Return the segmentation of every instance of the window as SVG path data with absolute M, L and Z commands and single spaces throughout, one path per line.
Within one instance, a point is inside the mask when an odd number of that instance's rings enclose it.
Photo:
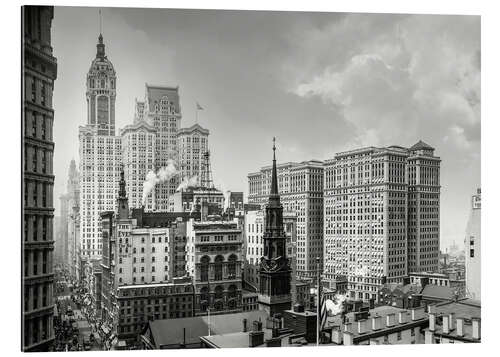
M 34 77 L 31 77 L 31 100 L 32 102 L 36 102 L 36 82 Z
M 46 87 L 45 82 L 42 81 L 41 92 L 41 105 L 45 106 L 46 104 Z
M 33 112 L 32 115 L 32 130 L 31 135 L 32 137 L 36 137 L 37 126 L 37 122 L 36 117 L 37 113 L 35 112 Z
M 41 126 L 41 137 L 44 141 L 46 138 L 46 123 L 45 116 L 42 115 Z
M 470 249 L 470 256 L 471 258 L 474 257 L 474 249 Z
M 398 341 L 401 340 L 402 336 L 401 335 L 401 331 L 398 331 L 397 334 L 397 339 Z

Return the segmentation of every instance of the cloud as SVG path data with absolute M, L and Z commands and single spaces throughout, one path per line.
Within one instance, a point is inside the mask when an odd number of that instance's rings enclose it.
M 329 36 L 335 40 L 338 31 L 345 37 L 357 40 L 355 45 L 346 47 L 351 54 L 338 60 L 333 58 L 321 68 L 316 68 L 317 73 L 292 87 L 291 92 L 303 98 L 319 97 L 325 102 L 340 108 L 344 120 L 354 125 L 357 134 L 348 142 L 366 145 L 410 144 L 421 136 L 437 145 L 445 134 L 456 139 L 446 141 L 447 145 L 458 146 L 462 149 L 469 148 L 479 140 L 480 123 L 480 44 L 478 40 L 479 18 L 436 16 L 418 16 L 400 17 L 389 26 L 381 26 L 379 21 L 356 15 L 356 20 L 364 33 L 371 27 L 373 36 L 369 39 L 359 38 L 360 30 L 347 25 L 353 22 L 349 20 L 331 27 L 327 27 L 321 37 L 325 41 Z M 322 46 L 322 42 L 311 40 L 318 46 Z

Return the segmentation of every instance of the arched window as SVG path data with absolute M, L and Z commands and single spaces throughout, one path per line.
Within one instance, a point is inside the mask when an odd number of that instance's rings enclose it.
M 237 256 L 234 254 L 233 254 L 229 257 L 228 262 L 228 273 L 231 279 L 232 278 L 236 277 L 236 266 Z
M 200 280 L 203 281 L 208 281 L 208 277 L 209 269 L 210 258 L 207 256 L 203 256 L 200 261 L 201 265 L 200 270 Z
M 215 258 L 215 264 L 214 268 L 215 274 L 215 280 L 222 280 L 223 278 L 223 263 L 224 259 L 223 256 L 219 255 Z
M 210 301 L 209 300 L 209 291 L 207 287 L 203 287 L 200 291 L 200 308 L 202 311 L 206 311 L 208 306 L 209 306 Z

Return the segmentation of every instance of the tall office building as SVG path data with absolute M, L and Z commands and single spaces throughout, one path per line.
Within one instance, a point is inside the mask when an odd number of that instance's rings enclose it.
M 347 278 L 350 297 L 367 300 L 376 297 L 378 288 L 386 279 L 390 282 L 398 282 L 410 272 L 423 270 L 436 271 L 439 248 L 439 159 L 433 155 L 433 149 L 422 141 L 409 149 L 397 146 L 382 148 L 368 147 L 336 154 L 334 158 L 325 162 L 324 218 L 325 254 L 325 281 L 334 287 L 336 279 Z
M 147 84 L 145 86 L 145 96 L 143 114 L 142 114 L 145 121 L 156 129 L 155 165 L 156 170 L 167 166 L 169 160 L 173 160 L 178 163 L 177 140 L 177 133 L 180 127 L 181 117 L 181 111 L 179 99 L 179 87 L 154 86 Z M 155 192 L 156 210 L 165 211 L 168 209 L 168 199 L 169 195 L 174 193 L 179 183 L 179 176 L 174 176 L 169 181 L 157 184 L 155 187 Z M 136 110 L 140 114 L 140 103 L 139 105 Z
M 53 224 L 53 187 L 54 183 L 53 166 L 53 154 L 54 150 L 53 129 L 54 111 L 52 107 L 52 95 L 57 72 L 57 63 L 51 45 L 51 25 L 54 13 L 52 6 L 22 6 L 22 24 L 23 28 L 22 47 L 23 88 L 22 92 L 23 166 L 23 200 L 22 269 L 22 347 L 23 351 L 47 351 L 54 338 L 53 318 L 54 310 L 54 295 L 53 251 L 54 247 Z
M 294 212 L 297 216 L 297 250 L 296 258 L 297 278 L 302 279 L 316 278 L 317 256 L 322 260 L 323 252 L 323 162 L 312 160 L 299 163 L 286 163 L 277 165 L 277 180 L 282 204 L 285 211 Z M 249 186 L 248 202 L 261 205 L 262 209 L 266 203 L 270 193 L 272 172 L 272 166 L 265 166 L 258 172 L 248 174 Z
M 126 184 L 127 184 L 126 190 L 130 207 L 135 208 L 143 207 L 143 184 L 149 171 L 155 171 L 155 162 L 156 138 L 157 130 L 153 127 L 144 121 L 139 121 L 134 124 L 125 126 L 121 131 L 122 141 L 122 159 Z M 153 190 L 147 197 L 144 203 L 146 210 L 150 211 L 155 209 L 155 191 Z
M 466 230 L 465 245 L 465 262 L 466 284 L 466 295 L 472 299 L 481 300 L 481 189 L 479 188 L 476 195 L 472 195 L 471 206 L 471 210 Z
M 204 155 L 208 152 L 208 139 L 209 131 L 197 124 L 187 128 L 182 128 L 178 131 L 177 136 L 178 153 L 179 163 L 180 177 L 182 180 L 191 178 L 196 176 L 198 185 L 201 185 L 206 179 L 204 176 L 208 168 L 206 167 L 208 158 Z
M 408 198 L 408 272 L 437 272 L 439 267 L 440 219 L 440 158 L 434 155 L 434 148 L 424 142 L 420 141 L 408 149 L 409 155 L 407 162 Z
M 87 125 L 79 128 L 79 169 L 81 177 L 80 184 L 80 236 L 81 252 L 85 256 L 98 258 L 102 253 L 102 239 L 100 227 L 101 212 L 108 211 L 115 211 L 122 157 L 120 136 L 115 136 L 116 73 L 112 64 L 105 54 L 105 47 L 101 33 L 98 39 L 96 58 L 92 61 L 87 77 L 86 85 L 87 111 Z

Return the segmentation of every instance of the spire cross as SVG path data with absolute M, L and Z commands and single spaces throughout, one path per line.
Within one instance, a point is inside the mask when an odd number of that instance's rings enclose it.
M 275 146 L 275 137 L 273 137 L 273 156 L 275 156 L 276 147 Z

